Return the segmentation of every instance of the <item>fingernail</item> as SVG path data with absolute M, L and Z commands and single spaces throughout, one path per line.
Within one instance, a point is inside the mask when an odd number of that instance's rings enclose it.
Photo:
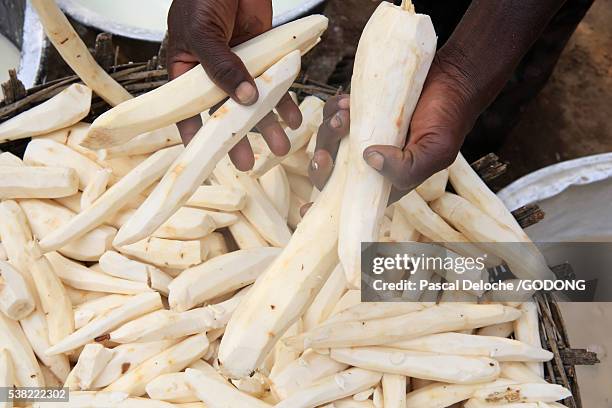
M 347 96 L 339 100 L 338 105 L 339 108 L 345 110 L 350 108 L 350 97 Z
M 312 206 L 315 203 L 311 202 L 303 205 L 300 209 L 300 216 L 303 218 Z
M 257 98 L 257 89 L 249 82 L 245 81 L 240 84 L 235 90 L 236 98 L 243 104 L 251 104 L 255 102 Z
M 312 170 L 317 171 L 319 168 L 319 166 L 317 162 L 313 159 L 312 161 L 311 159 L 311 166 Z
M 342 127 L 342 120 L 340 116 L 340 114 L 338 111 L 332 118 L 330 123 L 333 128 L 337 129 Z
M 378 171 L 382 171 L 384 163 L 384 156 L 377 152 L 370 152 L 366 157 L 366 162 L 373 168 Z

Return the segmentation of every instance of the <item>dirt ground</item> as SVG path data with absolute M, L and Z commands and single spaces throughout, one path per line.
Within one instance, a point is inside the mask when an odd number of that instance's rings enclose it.
M 596 0 L 570 41 L 546 87 L 527 108 L 521 120 L 498 153 L 505 160 L 510 161 L 509 172 L 510 179 L 514 179 L 538 169 L 558 162 L 599 153 L 612 152 L 612 59 L 612 0 Z

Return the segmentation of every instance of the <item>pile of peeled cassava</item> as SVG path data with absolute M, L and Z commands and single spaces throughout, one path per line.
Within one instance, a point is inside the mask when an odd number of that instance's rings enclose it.
M 40 105 L 0 124 L 0 142 L 32 137 L 22 160 L 9 153 L 0 153 L 0 387 L 69 387 L 70 402 L 36 403 L 34 407 L 117 408 L 376 407 L 394 408 L 491 407 L 557 407 L 571 392 L 544 380 L 542 364 L 553 356 L 540 345 L 536 303 L 495 302 L 487 293 L 448 291 L 436 302 L 426 298 L 404 303 L 360 303 L 360 245 L 361 241 L 440 242 L 463 255 L 479 252 L 481 242 L 530 242 L 507 209 L 462 158 L 389 207 L 390 184 L 362 160 L 363 149 L 372 144 L 402 145 L 436 47 L 436 36 L 429 17 L 415 13 L 409 1 L 398 7 L 383 1 L 367 24 L 358 48 L 352 85 L 350 135 L 341 142 L 333 174 L 321 192 L 306 177 L 323 115 L 323 100 L 309 96 L 300 103 L 304 123 L 297 129 L 287 129 L 292 151 L 284 158 L 271 154 L 260 134 L 250 132 L 289 89 L 300 70 L 301 55 L 316 45 L 328 25 L 325 16 L 312 16 L 278 27 L 234 49 L 255 77 L 260 96 L 256 104 L 247 108 L 229 100 L 211 115 L 205 112 L 226 97 L 199 67 L 150 93 L 134 98 L 100 68 L 53 1 L 32 0 L 48 36 L 85 85 L 75 83 Z M 488 261 L 509 266 L 519 278 L 552 274 L 535 246 L 526 255 L 497 250 Z M 254 170 L 238 172 L 228 159 L 228 151 L 246 135 L 257 155 Z M 202 113 L 204 125 L 190 144 L 183 148 L 175 122 Z M 90 112 L 92 90 L 114 107 L 91 124 L 81 122 Z M 299 209 L 307 202 L 315 202 L 302 219 Z M 419 278 L 439 281 L 442 276 L 432 273 Z M 456 194 L 446 192 L 449 181 Z

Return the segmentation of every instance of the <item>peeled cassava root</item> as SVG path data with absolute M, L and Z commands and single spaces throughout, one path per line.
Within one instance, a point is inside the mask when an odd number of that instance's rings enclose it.
M 319 199 L 307 213 L 303 222 L 299 225 L 288 244 L 282 252 L 258 280 L 258 284 L 250 291 L 230 321 L 220 346 L 219 357 L 222 370 L 232 378 L 244 378 L 259 366 L 281 336 L 305 311 L 337 263 L 337 239 L 340 209 L 340 195 L 336 193 L 344 186 L 346 179 L 347 141 L 343 141 L 340 146 L 333 175 L 321 194 Z
M 300 54 L 294 51 L 282 59 L 256 80 L 259 96 L 258 102 L 251 106 L 242 106 L 230 99 L 211 116 L 194 138 L 177 161 L 173 164 L 158 185 L 143 204 L 120 230 L 115 240 L 115 245 L 123 245 L 130 244 L 147 237 L 166 221 L 176 210 L 190 198 L 201 184 L 212 172 L 217 162 L 262 118 L 270 111 L 287 91 L 300 70 Z
M 44 0 L 33 0 L 32 4 L 38 15 L 46 34 L 62 57 L 84 82 L 100 96 L 113 106 L 131 98 L 130 94 L 109 76 L 96 62 L 86 46 L 71 25 L 66 17 L 54 1 Z
M 364 161 L 363 152 L 368 146 L 376 144 L 403 146 L 411 117 L 418 100 L 436 49 L 437 38 L 429 16 L 416 14 L 413 8 L 407 9 L 383 1 L 368 22 L 361 37 L 355 59 L 355 66 L 351 83 L 351 110 L 349 174 L 343 201 L 339 242 L 339 256 L 351 287 L 360 287 L 360 266 L 361 242 L 377 242 L 381 220 L 390 194 L 390 183 Z
M 15 140 L 46 134 L 69 126 L 78 122 L 88 114 L 90 109 L 92 93 L 91 89 L 85 86 L 78 84 L 74 84 L 69 87 L 45 102 L 1 124 L 0 125 L 0 142 Z
M 84 141 L 83 146 L 91 148 L 104 148 L 121 144 L 140 134 L 167 126 L 201 113 L 218 103 L 226 96 L 205 73 L 202 67 L 198 65 L 184 75 L 157 89 L 132 100 L 124 103 L 100 116 L 91 127 L 88 138 Z M 303 18 L 276 28 L 233 48 L 234 52 L 242 59 L 252 76 L 258 76 L 290 52 L 297 50 L 304 54 L 317 44 L 322 33 L 326 30 L 328 22 L 326 17 L 318 15 Z
M 493 294 L 444 291 L 439 297 L 414 295 L 415 302 L 362 303 L 360 290 L 353 289 L 337 253 L 344 187 L 347 183 L 350 136 L 341 143 L 334 171 L 327 186 L 319 194 L 307 177 L 310 156 L 305 146 L 317 139 L 311 135 L 321 122 L 321 101 L 310 97 L 301 104 L 304 123 L 300 129 L 289 132 L 293 154 L 279 158 L 270 154 L 261 134 L 246 132 L 256 154 L 256 171 L 239 172 L 224 154 L 193 155 L 190 163 L 208 167 L 207 175 L 171 186 L 184 194 L 170 217 L 129 245 L 112 245 L 113 238 L 157 187 L 159 179 L 182 160 L 183 146 L 166 147 L 178 142 L 174 126 L 98 152 L 83 147 L 89 125 L 80 123 L 50 134 L 42 134 L 29 145 L 24 162 L 10 154 L 0 154 L 0 167 L 18 169 L 61 169 L 74 173 L 74 191 L 65 197 L 4 199 L 0 203 L 0 386 L 65 386 L 71 390 L 69 403 L 37 403 L 33 407 L 160 408 L 295 407 L 439 408 L 464 402 L 466 407 L 490 407 L 492 397 L 499 405 L 521 394 L 517 407 L 560 407 L 554 400 L 570 395 L 564 388 L 548 384 L 540 375 L 541 364 L 553 356 L 538 343 L 537 310 L 532 303 L 496 303 Z M 478 239 L 529 241 L 494 211 L 505 211 L 460 159 L 449 169 L 435 175 L 397 203 L 384 210 L 384 228 L 374 237 L 383 241 L 441 242 L 463 256 L 479 256 L 485 249 Z M 250 52 L 265 67 L 285 57 L 292 49 L 306 44 L 303 34 L 287 40 L 286 47 L 263 55 L 264 49 L 250 48 Z M 363 38 L 365 42 L 382 11 L 411 15 L 410 24 L 422 23 L 405 1 L 402 9 L 383 4 Z M 372 115 L 390 122 L 381 128 L 395 130 L 389 102 L 373 104 Z M 163 101 L 177 115 L 176 103 L 202 94 L 201 86 Z M 208 135 L 226 152 L 222 139 L 232 127 L 222 122 Z M 394 75 L 377 77 L 369 86 L 384 89 Z M 502 251 L 488 259 L 492 267 L 512 257 Z M 255 116 L 240 116 L 230 124 L 248 127 Z M 323 19 L 315 17 L 287 26 L 304 28 Z M 464 218 L 476 215 L 485 218 L 480 230 Z M 441 274 L 428 275 L 419 269 L 416 277 L 440 282 Z M 263 74 L 258 81 L 279 82 L 281 76 Z M 302 219 L 300 205 L 309 201 L 316 201 Z M 459 195 L 446 194 L 448 177 Z M 404 34 L 416 28 L 390 26 Z M 140 116 L 134 125 L 152 118 Z M 261 178 L 256 172 L 271 167 Z M 370 71 L 357 66 L 357 74 Z M 187 165 L 177 173 L 190 172 Z

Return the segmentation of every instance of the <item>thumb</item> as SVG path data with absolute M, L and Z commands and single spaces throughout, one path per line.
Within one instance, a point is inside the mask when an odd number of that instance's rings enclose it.
M 419 139 L 416 143 L 410 143 L 402 149 L 394 146 L 384 145 L 374 145 L 367 148 L 363 154 L 364 160 L 373 168 L 390 180 L 396 189 L 403 191 L 408 191 L 414 189 L 432 175 L 450 166 L 455 159 L 461 143 L 454 143 L 452 136 L 439 133 L 432 133 Z
M 232 98 L 237 102 L 244 105 L 251 105 L 257 101 L 258 97 L 258 91 L 254 81 L 240 58 L 232 52 L 226 39 L 221 36 L 209 33 L 199 39 L 194 41 L 194 52 L 211 80 Z

